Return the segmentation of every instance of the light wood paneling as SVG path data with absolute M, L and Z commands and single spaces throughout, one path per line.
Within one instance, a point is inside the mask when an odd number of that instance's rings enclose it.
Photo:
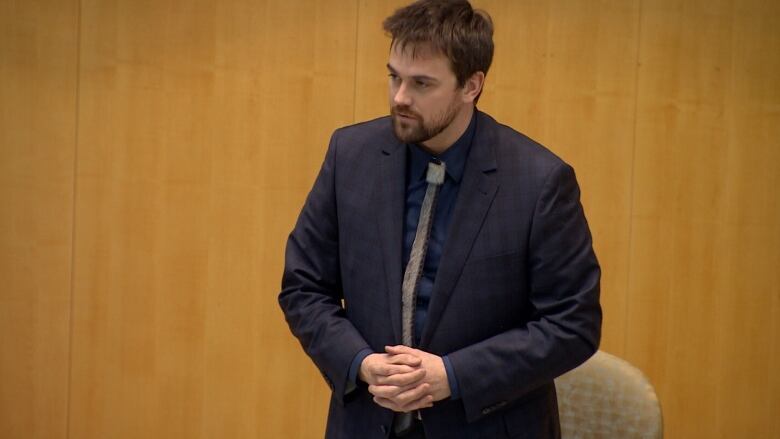
M 331 129 L 352 121 L 356 4 L 337 7 L 313 0 L 305 2 L 191 2 L 83 1 L 82 10 L 81 124 L 77 224 L 71 435 L 78 438 L 197 437 L 274 437 L 307 438 L 321 436 L 327 407 L 327 388 L 288 331 L 276 301 L 286 236 L 320 165 Z
M 731 68 L 725 112 L 728 139 L 725 170 L 721 176 L 723 208 L 718 214 L 717 241 L 720 245 L 715 252 L 718 263 L 717 281 L 720 285 L 721 298 L 716 313 L 717 363 L 720 370 L 717 379 L 717 409 L 720 438 L 728 438 L 740 436 L 780 438 L 780 426 L 777 415 L 780 411 L 780 323 L 780 195 L 780 75 L 780 4 L 775 2 L 746 1 L 731 4 L 731 37 L 730 42 Z
M 777 70 L 780 59 L 777 6 L 758 2 L 706 2 L 656 1 L 643 3 L 642 13 L 635 172 L 628 339 L 627 358 L 645 370 L 656 384 L 663 404 L 668 438 L 780 437 L 774 418 L 777 412 L 778 331 L 777 321 L 780 212 L 777 199 L 780 126 Z
M 10 439 L 47 438 L 65 438 L 67 423 L 68 370 L 74 151 L 76 131 L 77 5 L 76 1 L 10 2 L 0 2 L 0 436 Z
M 388 74 L 386 66 L 389 54 L 390 38 L 383 32 L 382 21 L 397 9 L 408 2 L 397 0 L 359 0 L 359 7 L 358 28 L 356 38 L 355 118 L 355 122 L 389 115 Z

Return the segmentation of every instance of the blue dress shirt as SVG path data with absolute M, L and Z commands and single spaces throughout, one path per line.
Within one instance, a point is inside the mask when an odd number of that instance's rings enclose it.
M 421 335 L 427 316 L 428 306 L 430 302 L 437 271 L 441 258 L 465 166 L 475 131 L 476 117 L 472 116 L 470 124 L 458 140 L 442 154 L 437 156 L 432 154 L 415 144 L 408 144 L 403 244 L 403 268 L 407 264 L 417 229 L 422 204 L 427 187 L 426 174 L 429 162 L 438 160 L 446 164 L 446 176 L 437 198 L 427 251 L 417 293 L 414 321 L 414 345 L 419 345 Z M 459 398 L 459 388 L 449 358 L 445 355 L 443 359 L 450 387 L 452 400 Z M 372 351 L 367 349 L 358 353 L 352 362 L 349 372 L 350 383 L 355 383 L 360 364 Z

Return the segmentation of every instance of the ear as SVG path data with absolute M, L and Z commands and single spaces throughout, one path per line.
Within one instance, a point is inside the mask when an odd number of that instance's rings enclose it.
M 464 84 L 462 88 L 462 99 L 464 103 L 475 102 L 482 90 L 484 84 L 485 78 L 485 74 L 481 71 L 477 71 L 468 78 Z

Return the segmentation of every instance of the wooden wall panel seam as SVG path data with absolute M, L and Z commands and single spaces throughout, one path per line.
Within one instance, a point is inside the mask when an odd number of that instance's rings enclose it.
M 552 87 L 545 85 L 542 95 L 541 104 L 543 107 L 550 104 L 550 91 Z M 547 19 L 545 25 L 545 41 L 549 43 L 552 34 L 553 20 Z M 551 55 L 544 58 L 544 68 L 545 76 L 551 69 L 552 59 Z M 545 122 L 541 131 L 543 139 L 548 139 L 550 135 L 550 124 Z M 551 50 L 548 46 L 546 50 Z M 551 7 L 549 4 L 547 8 Z
M 628 222 L 628 256 L 624 293 L 625 295 L 623 328 L 624 334 L 628 334 L 629 316 L 631 297 L 630 291 L 632 271 L 632 260 L 631 256 L 633 248 L 633 217 L 634 211 L 635 183 L 638 113 L 639 85 L 641 61 L 642 17 L 642 12 L 643 4 L 642 0 L 638 0 L 638 5 L 636 31 L 635 68 L 634 83 L 634 104 L 633 127 L 633 138 L 631 148 L 631 162 L 629 199 L 628 211 L 629 215 Z M 623 355 L 627 355 L 629 338 L 624 336 L 622 350 Z
M 355 0 L 356 7 L 355 24 L 354 58 L 353 79 L 353 95 L 352 104 L 353 108 L 352 115 L 352 123 L 357 123 L 357 95 L 358 83 L 357 79 L 358 71 L 358 57 L 359 51 L 360 29 L 360 0 Z
M 73 356 L 73 347 L 75 296 L 75 272 L 77 216 L 76 212 L 78 191 L 79 137 L 80 104 L 81 62 L 82 0 L 76 0 L 76 42 L 75 65 L 76 75 L 75 79 L 74 126 L 73 182 L 72 193 L 71 231 L 70 286 L 68 320 L 68 368 L 66 388 L 66 413 L 65 438 L 70 439 L 71 411 Z

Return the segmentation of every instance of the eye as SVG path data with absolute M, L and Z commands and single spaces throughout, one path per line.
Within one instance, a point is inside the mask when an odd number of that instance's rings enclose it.
M 396 81 L 398 80 L 398 76 L 394 73 L 389 73 L 388 76 L 389 77 L 391 81 Z
M 418 80 L 416 81 L 415 82 L 416 86 L 421 89 L 424 89 L 429 87 L 429 85 L 427 82 Z

